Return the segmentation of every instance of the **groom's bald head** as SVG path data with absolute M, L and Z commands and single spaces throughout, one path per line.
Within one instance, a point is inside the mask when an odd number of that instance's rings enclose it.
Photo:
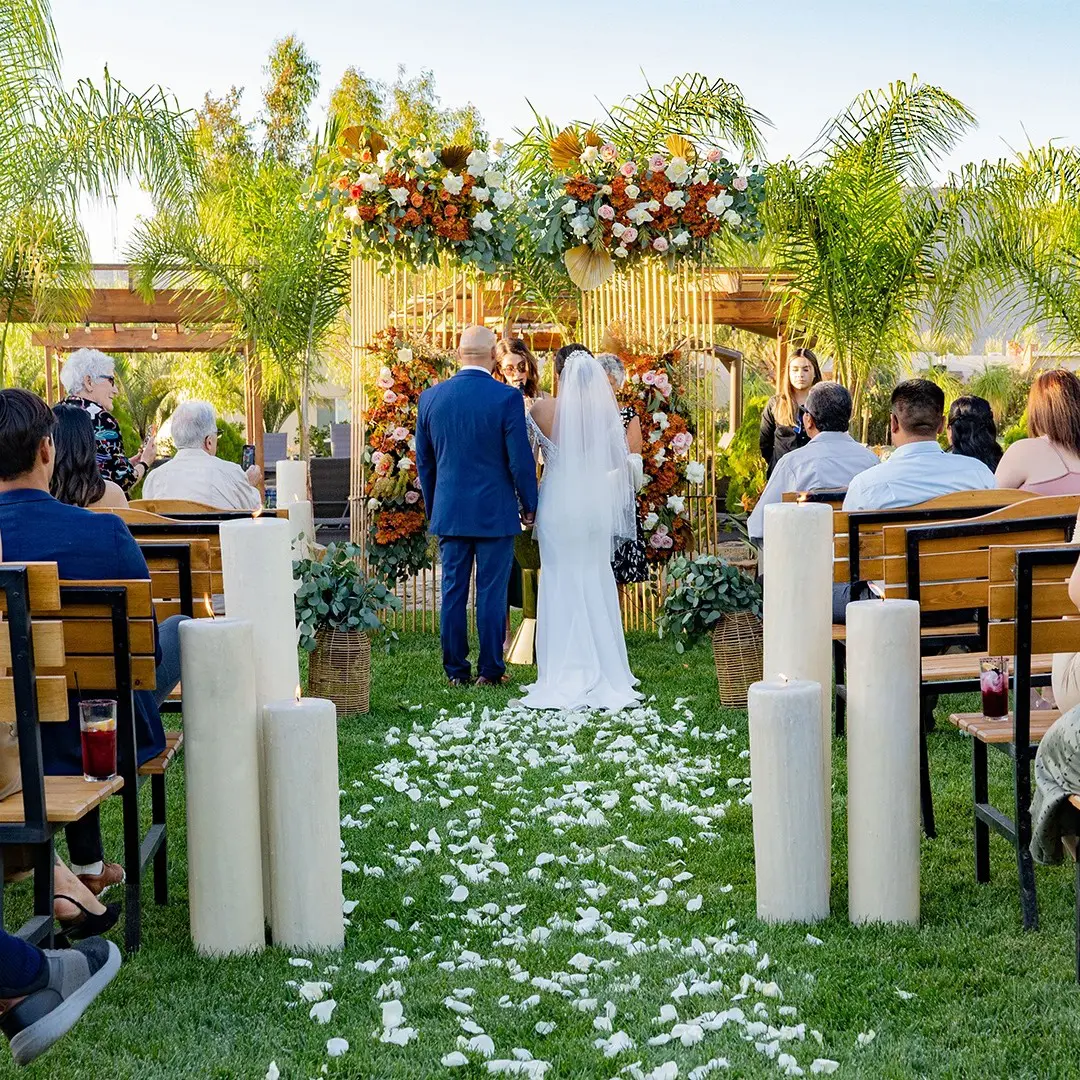
M 496 335 L 484 326 L 473 325 L 466 328 L 461 335 L 458 350 L 459 365 L 474 365 L 484 367 L 490 371 L 494 370 L 496 363 Z

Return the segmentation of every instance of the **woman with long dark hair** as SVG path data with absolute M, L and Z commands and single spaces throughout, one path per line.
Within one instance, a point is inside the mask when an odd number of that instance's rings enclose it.
M 780 382 L 779 392 L 770 399 L 762 413 L 760 428 L 759 449 L 770 476 L 778 461 L 791 450 L 805 445 L 810 441 L 804 425 L 804 407 L 811 388 L 822 380 L 820 366 L 813 350 L 801 347 L 793 350 L 789 358 L 787 370 Z
M 997 440 L 997 430 L 992 408 L 986 399 L 976 396 L 961 396 L 953 402 L 949 411 L 947 425 L 950 446 L 948 452 L 977 459 L 983 462 L 991 471 L 995 471 L 1004 453 Z
M 127 507 L 127 499 L 120 487 L 102 476 L 98 465 L 94 423 L 87 412 L 76 405 L 61 403 L 53 408 L 56 421 L 52 434 L 56 455 L 53 474 L 50 484 L 50 492 L 58 501 L 71 505 L 90 508 L 100 506 L 114 508 Z

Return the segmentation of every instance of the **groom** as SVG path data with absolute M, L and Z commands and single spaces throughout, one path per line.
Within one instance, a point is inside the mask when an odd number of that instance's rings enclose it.
M 471 679 L 467 630 L 467 603 L 474 560 L 476 565 L 476 613 L 479 636 L 478 685 L 498 684 L 504 680 L 503 648 L 507 607 L 507 592 L 516 536 L 522 523 L 532 526 L 538 495 L 535 465 L 526 430 L 521 392 L 494 379 L 496 336 L 482 325 L 463 330 L 458 350 L 459 369 L 453 378 L 425 390 L 419 400 L 416 436 L 416 463 L 432 533 L 439 538 L 442 573 L 441 635 L 444 668 L 452 685 L 466 685 Z

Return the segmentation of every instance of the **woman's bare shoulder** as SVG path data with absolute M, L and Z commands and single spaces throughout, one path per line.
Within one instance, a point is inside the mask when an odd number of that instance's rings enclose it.
M 129 504 L 126 496 L 122 489 L 116 484 L 109 480 L 105 480 L 105 490 L 100 500 L 93 505 L 98 506 L 112 508 L 126 508 Z

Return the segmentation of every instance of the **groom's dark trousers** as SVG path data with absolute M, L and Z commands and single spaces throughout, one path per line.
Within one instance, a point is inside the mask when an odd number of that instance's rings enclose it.
M 416 464 L 432 533 L 439 537 L 442 574 L 441 633 L 444 669 L 451 680 L 466 680 L 472 675 L 468 654 L 467 611 L 474 562 L 476 570 L 476 616 L 480 646 L 477 674 L 495 682 L 506 672 L 501 649 L 505 638 L 506 602 L 514 539 L 520 532 L 520 513 L 536 513 L 537 487 L 535 464 L 527 434 L 521 392 L 497 381 L 483 368 L 464 367 L 452 378 L 423 392 L 419 401 L 416 437 Z

